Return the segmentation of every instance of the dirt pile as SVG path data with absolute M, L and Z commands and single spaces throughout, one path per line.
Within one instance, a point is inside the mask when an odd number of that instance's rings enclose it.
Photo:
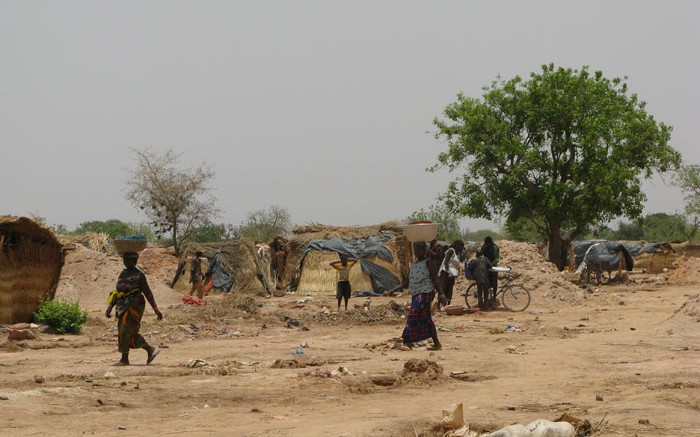
M 534 301 L 538 299 L 551 299 L 565 302 L 569 304 L 580 305 L 584 303 L 583 290 L 567 279 L 564 273 L 558 271 L 555 265 L 545 259 L 534 244 L 517 242 L 506 240 L 497 241 L 500 251 L 499 267 L 508 267 L 512 268 L 513 283 L 525 286 L 531 293 Z M 470 282 L 463 279 L 458 282 L 457 286 L 462 294 Z
M 78 301 L 81 307 L 91 312 L 104 310 L 106 298 L 115 286 L 117 277 L 123 268 L 122 260 L 119 256 L 89 249 L 79 243 L 70 246 L 74 248 L 67 251 L 65 260 L 55 298 L 70 301 Z M 149 284 L 153 292 L 159 307 L 164 308 L 172 304 L 180 303 L 181 295 L 172 291 L 167 285 L 174 275 L 177 265 L 177 260 L 168 249 L 160 247 L 149 247 L 141 253 L 138 264 L 147 274 Z
M 700 258 L 684 256 L 680 257 L 671 264 L 667 278 L 667 282 L 671 284 L 695 284 L 700 282 Z
M 443 367 L 434 361 L 423 359 L 418 359 L 412 358 L 405 362 L 399 381 L 402 383 L 410 383 L 427 384 L 439 380 L 443 375 Z

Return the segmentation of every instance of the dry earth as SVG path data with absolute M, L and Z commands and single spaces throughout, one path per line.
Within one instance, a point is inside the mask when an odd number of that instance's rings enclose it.
M 405 323 L 400 315 L 410 298 L 372 297 L 369 316 L 363 308 L 366 298 L 350 300 L 359 306 L 346 314 L 335 314 L 333 297 L 307 297 L 295 295 L 269 299 L 247 294 L 209 296 L 207 306 L 182 305 L 181 294 L 166 286 L 174 272 L 177 261 L 162 248 L 147 249 L 140 260 L 166 318 L 158 323 L 149 308 L 141 329 L 146 338 L 163 349 L 153 364 L 146 366 L 144 351 L 133 351 L 130 367 L 116 367 L 116 323 L 103 317 L 105 299 L 122 266 L 119 258 L 79 247 L 68 253 L 56 298 L 79 301 L 91 317 L 80 335 L 55 335 L 35 327 L 36 340 L 7 341 L 7 326 L 0 333 L 0 428 L 5 436 L 145 435 L 242 436 L 441 436 L 450 431 L 442 426 L 441 411 L 446 405 L 463 402 L 465 419 L 474 430 L 485 431 L 541 418 L 553 420 L 565 414 L 591 423 L 598 436 L 700 436 L 700 303 L 697 286 L 700 276 L 700 262 L 695 258 L 680 258 L 666 276 L 633 275 L 631 283 L 583 289 L 571 283 L 541 258 L 533 246 L 500 241 L 503 263 L 510 265 L 533 294 L 533 304 L 524 313 L 495 312 L 435 317 L 445 349 L 432 353 L 422 346 L 406 352 L 393 347 Z M 467 285 L 460 281 L 457 294 Z

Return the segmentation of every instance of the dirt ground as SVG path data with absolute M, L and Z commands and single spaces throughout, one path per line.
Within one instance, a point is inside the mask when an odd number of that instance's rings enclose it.
M 104 318 L 105 299 L 122 267 L 120 258 L 80 247 L 68 252 L 56 298 L 78 301 L 90 316 L 80 335 L 56 335 L 34 327 L 35 340 L 8 340 L 9 327 L 0 327 L 0 434 L 11 436 L 139 435 L 246 436 L 442 436 L 451 431 L 442 425 L 442 408 L 461 401 L 466 422 L 477 432 L 491 431 L 513 423 L 528 423 L 539 418 L 554 420 L 563 415 L 590 422 L 596 436 L 700 436 L 700 262 L 695 258 L 680 258 L 667 275 L 631 275 L 631 283 L 581 288 L 540 258 L 534 246 L 500 241 L 502 260 L 518 274 L 516 281 L 529 287 L 534 301 L 524 313 L 512 313 L 501 310 L 450 316 L 439 312 L 435 317 L 444 349 L 432 353 L 423 346 L 406 351 L 395 347 L 405 322 L 401 316 L 411 297 L 353 298 L 348 313 L 337 314 L 332 293 L 328 297 L 291 295 L 269 298 L 246 293 L 207 296 L 207 306 L 184 305 L 181 293 L 167 288 L 178 262 L 163 248 L 148 248 L 140 259 L 165 319 L 159 323 L 148 307 L 141 329 L 146 339 L 163 350 L 151 365 L 145 365 L 145 351 L 132 351 L 130 367 L 112 367 L 117 360 L 115 320 Z M 462 302 L 466 282 L 459 280 L 453 304 Z

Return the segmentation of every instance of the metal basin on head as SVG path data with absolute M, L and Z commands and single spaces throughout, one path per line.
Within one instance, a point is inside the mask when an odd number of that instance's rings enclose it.
M 426 222 L 415 222 L 403 227 L 404 236 L 411 242 L 428 242 L 434 240 L 438 231 L 439 225 L 438 223 Z

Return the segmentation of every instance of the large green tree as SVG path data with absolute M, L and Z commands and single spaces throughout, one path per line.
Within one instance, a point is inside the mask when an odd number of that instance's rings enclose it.
M 619 78 L 607 79 L 599 70 L 591 74 L 586 66 L 579 70 L 562 68 L 550 64 L 543 66 L 541 72 L 533 72 L 527 80 L 517 76 L 507 81 L 499 78 L 486 88 L 481 99 L 467 97 L 462 94 L 444 109 L 444 118 L 435 118 L 436 138 L 447 142 L 448 150 L 440 153 L 432 171 L 445 167 L 451 171 L 462 170 L 462 175 L 450 183 L 442 198 L 449 209 L 465 216 L 492 219 L 494 215 L 506 217 L 506 223 L 530 219 L 548 245 L 550 259 L 561 269 L 566 264 L 566 247 L 571 240 L 583 235 L 592 226 L 623 216 L 634 218 L 641 214 L 645 196 L 641 188 L 642 181 L 652 176 L 654 171 L 665 172 L 677 166 L 681 155 L 669 145 L 671 127 L 657 121 L 645 111 L 645 103 L 629 92 L 626 82 Z
M 695 164 L 680 165 L 676 173 L 675 184 L 683 190 L 686 202 L 684 218 L 686 225 L 680 230 L 691 243 L 695 238 L 700 225 L 700 166 Z

